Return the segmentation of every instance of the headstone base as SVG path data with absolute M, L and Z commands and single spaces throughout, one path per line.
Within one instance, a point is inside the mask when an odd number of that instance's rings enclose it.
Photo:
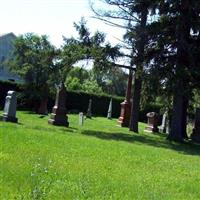
M 161 126 L 159 128 L 159 133 L 166 133 L 166 128 Z
M 50 119 L 48 121 L 49 124 L 60 126 L 64 126 L 68 127 L 69 125 L 68 119 L 67 116 L 63 115 L 65 116 L 61 115 L 58 115 L 53 113 L 51 113 Z
M 158 132 L 158 128 L 156 127 L 151 126 L 147 125 L 144 130 L 145 132 L 154 133 Z
M 8 115 L 3 115 L 2 120 L 3 121 L 8 122 L 12 122 L 17 123 L 18 121 L 19 120 L 15 117 L 7 116 Z
M 159 133 L 162 133 L 169 134 L 169 127 L 164 127 L 160 126 L 159 129 Z

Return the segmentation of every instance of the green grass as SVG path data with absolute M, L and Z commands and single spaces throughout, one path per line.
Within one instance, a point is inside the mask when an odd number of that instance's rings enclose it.
M 116 126 L 116 119 L 108 120 L 104 118 L 98 117 L 86 120 L 83 127 L 78 126 L 78 115 L 69 115 L 70 128 L 52 126 L 47 124 L 48 116 L 41 118 L 37 115 L 25 112 L 18 112 L 17 116 L 19 120 L 19 124 L 0 122 L 0 145 L 1 150 L 0 155 L 0 199 L 10 200 L 11 199 L 54 199 L 58 200 L 69 199 L 114 200 L 138 199 L 157 200 L 189 199 L 196 200 L 200 198 L 200 146 L 192 144 L 183 144 L 171 143 L 165 139 L 165 135 L 159 135 L 143 133 L 144 124 L 140 123 L 140 134 L 136 134 L 129 132 L 127 128 L 121 128 Z

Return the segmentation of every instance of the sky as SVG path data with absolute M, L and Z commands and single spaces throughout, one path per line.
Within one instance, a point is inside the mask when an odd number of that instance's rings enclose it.
M 63 44 L 62 36 L 69 37 L 76 36 L 76 32 L 73 26 L 73 22 L 79 22 L 82 16 L 86 19 L 88 26 L 93 33 L 97 30 L 107 33 L 107 40 L 114 44 L 119 42 L 116 38 L 121 39 L 123 31 L 118 28 L 108 26 L 103 22 L 99 20 L 92 18 L 94 15 L 89 6 L 88 0 L 0 0 L 0 34 L 12 32 L 17 35 L 22 34 L 29 32 L 33 32 L 40 35 L 44 34 L 48 35 L 50 40 L 54 45 L 58 47 Z

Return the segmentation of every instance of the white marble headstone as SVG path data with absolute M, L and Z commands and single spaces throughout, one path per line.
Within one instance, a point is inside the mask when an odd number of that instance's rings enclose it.
M 16 92 L 14 91 L 8 91 L 6 98 L 3 114 L 3 119 L 4 121 L 8 121 L 17 122 L 16 113 L 17 101 Z
M 83 112 L 80 112 L 79 115 L 79 125 L 82 126 L 83 126 L 84 120 L 84 116 Z
M 169 126 L 168 122 L 169 124 L 168 119 L 168 115 L 166 111 L 163 115 L 162 119 L 162 123 L 160 127 L 159 128 L 159 132 L 163 133 L 167 133 L 169 131 L 168 128 L 168 124 Z

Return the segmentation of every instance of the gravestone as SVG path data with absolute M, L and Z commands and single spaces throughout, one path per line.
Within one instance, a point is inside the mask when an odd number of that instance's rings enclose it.
M 83 112 L 80 112 L 79 115 L 79 126 L 83 126 L 84 120 L 84 116 Z
M 151 113 L 147 113 L 148 122 L 146 128 L 145 126 L 145 131 L 148 132 L 152 133 L 154 132 L 158 132 L 158 114 L 154 112 L 149 112 Z
M 68 127 L 69 125 L 67 114 L 66 105 L 66 90 L 64 85 L 61 86 L 61 87 L 57 89 L 57 92 L 55 104 L 52 110 L 52 112 L 49 120 L 48 121 L 49 124 L 55 125 L 66 126 Z
M 16 111 L 17 101 L 16 92 L 14 91 L 8 91 L 6 98 L 3 114 L 3 116 L 2 120 L 5 121 L 13 122 L 17 123 L 18 119 L 16 117 Z
M 191 139 L 196 142 L 200 143 L 200 108 L 197 108 L 196 111 L 195 117 L 195 121 L 192 136 L 191 134 Z
M 168 119 L 168 115 L 166 111 L 163 115 L 162 119 L 162 123 L 160 127 L 159 125 L 159 132 L 162 133 L 167 133 L 169 131 L 168 128 L 168 123 L 169 125 Z
M 167 119 L 166 124 L 166 134 L 169 134 L 170 132 L 170 121 L 171 120 Z
M 89 101 L 88 110 L 87 108 L 86 118 L 92 118 L 92 99 L 90 99 Z
M 44 115 L 48 115 L 48 111 L 47 106 L 48 98 L 45 98 L 41 100 L 40 105 L 38 109 L 38 114 Z
M 108 119 L 112 119 L 112 97 L 109 104 L 109 106 L 107 116 Z
M 121 108 L 120 115 L 118 119 L 118 125 L 122 127 L 129 127 L 130 118 L 131 112 L 131 104 L 132 106 L 131 99 L 131 92 L 132 84 L 133 72 L 134 71 L 130 70 L 129 71 L 128 83 L 126 91 L 125 99 L 121 104 Z

